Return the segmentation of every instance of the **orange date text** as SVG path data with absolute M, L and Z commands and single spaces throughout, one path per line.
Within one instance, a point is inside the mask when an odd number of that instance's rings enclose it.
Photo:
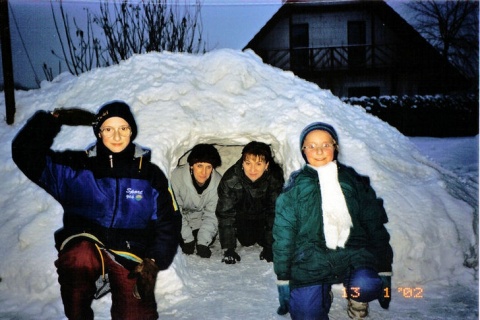
M 423 298 L 423 294 L 424 292 L 423 288 L 419 287 L 400 287 L 399 286 L 398 291 L 404 298 L 411 299 L 419 299 Z

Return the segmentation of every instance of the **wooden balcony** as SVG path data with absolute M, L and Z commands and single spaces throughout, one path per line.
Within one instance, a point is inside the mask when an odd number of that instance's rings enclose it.
M 263 50 L 257 50 L 257 54 L 262 57 L 264 62 L 276 67 L 286 70 L 309 72 L 322 71 L 343 70 L 377 68 L 382 68 L 401 65 L 406 62 L 404 58 L 400 59 L 401 55 L 399 45 L 350 45 L 348 46 L 305 48 L 285 49 Z

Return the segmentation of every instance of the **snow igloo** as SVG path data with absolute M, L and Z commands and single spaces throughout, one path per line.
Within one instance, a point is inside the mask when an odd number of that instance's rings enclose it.
M 465 259 L 476 245 L 472 224 L 476 209 L 452 194 L 450 185 L 460 183 L 451 177 L 447 177 L 418 151 L 412 143 L 396 129 L 366 112 L 363 108 L 346 104 L 330 92 L 285 71 L 266 65 L 251 51 L 242 52 L 224 49 L 200 55 L 164 53 L 137 55 L 112 67 L 96 69 L 76 77 L 66 74 L 59 76 L 51 83 L 42 83 L 42 101 L 34 108 L 51 110 L 58 107 L 81 107 L 94 111 L 105 102 L 112 100 L 124 100 L 132 107 L 139 127 L 136 142 L 151 149 L 153 153 L 152 161 L 160 166 L 168 176 L 186 153 L 199 142 L 216 144 L 222 156 L 221 174 L 239 158 L 242 146 L 254 139 L 271 145 L 276 160 L 282 165 L 287 179 L 291 172 L 300 168 L 304 162 L 300 154 L 299 137 L 301 130 L 311 122 L 322 121 L 332 124 L 338 132 L 340 149 L 339 160 L 353 167 L 360 173 L 369 176 L 378 196 L 382 198 L 389 218 L 387 228 L 390 233 L 394 256 L 393 272 L 396 285 L 411 285 L 447 278 L 465 270 L 463 266 Z M 95 140 L 89 128 L 84 134 L 76 133 L 68 142 L 56 141 L 55 148 L 72 148 L 72 144 L 85 149 L 86 143 Z M 167 272 L 169 277 L 183 272 L 180 257 Z M 64 128 L 60 134 L 70 134 L 86 128 Z M 32 114 L 22 114 L 23 122 Z M 166 290 L 177 290 L 178 286 Z

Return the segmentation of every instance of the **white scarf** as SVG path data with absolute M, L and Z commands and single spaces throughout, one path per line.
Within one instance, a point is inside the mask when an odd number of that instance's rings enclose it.
M 333 161 L 321 167 L 313 167 L 318 173 L 322 202 L 323 219 L 324 229 L 324 234 L 326 242 L 326 246 L 331 249 L 336 249 L 338 247 L 344 248 L 345 244 L 348 239 L 350 233 L 350 229 L 353 225 L 351 219 L 346 203 L 345 198 L 342 192 L 338 179 L 337 163 Z

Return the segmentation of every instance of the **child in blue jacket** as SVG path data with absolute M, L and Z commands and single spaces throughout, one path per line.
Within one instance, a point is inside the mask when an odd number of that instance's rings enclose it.
M 150 151 L 133 143 L 137 133 L 137 125 L 128 105 L 120 101 L 112 101 L 102 106 L 96 115 L 82 109 L 61 109 L 51 112 L 39 111 L 31 118 L 14 139 L 12 145 L 12 158 L 28 178 L 44 189 L 62 205 L 64 211 L 63 227 L 54 234 L 59 257 L 55 262 L 66 316 L 70 319 L 93 319 L 92 300 L 102 294 L 96 287 L 97 278 L 110 285 L 112 297 L 111 319 L 158 319 L 154 289 L 157 272 L 169 268 L 176 253 L 180 237 L 181 219 L 164 173 L 150 161 L 151 155 Z M 97 142 L 87 150 L 77 150 L 53 151 L 51 146 L 62 125 L 92 125 Z

